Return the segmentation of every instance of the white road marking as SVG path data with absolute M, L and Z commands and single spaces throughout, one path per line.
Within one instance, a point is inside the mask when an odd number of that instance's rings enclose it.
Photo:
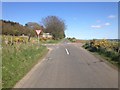
M 65 48 L 67 54 L 69 55 L 70 54 L 68 50 L 68 49 Z

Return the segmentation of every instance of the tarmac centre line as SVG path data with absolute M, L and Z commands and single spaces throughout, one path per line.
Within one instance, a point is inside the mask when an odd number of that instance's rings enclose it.
M 65 48 L 65 50 L 68 56 L 70 54 L 68 50 L 68 49 Z

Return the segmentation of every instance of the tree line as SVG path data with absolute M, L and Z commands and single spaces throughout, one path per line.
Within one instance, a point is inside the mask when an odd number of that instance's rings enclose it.
M 19 36 L 24 34 L 25 35 L 34 37 L 35 35 L 36 37 L 36 33 L 35 31 L 36 29 L 40 29 L 44 32 L 46 33 L 50 33 L 53 37 L 55 39 L 61 39 L 65 37 L 65 32 L 66 26 L 63 20 L 60 18 L 56 16 L 49 16 L 47 17 L 42 19 L 42 23 L 43 25 L 38 24 L 40 23 L 33 22 L 29 22 L 24 25 L 24 26 L 16 22 L 3 20 L 0 20 L 0 22 L 2 25 L 2 35 L 10 35 Z

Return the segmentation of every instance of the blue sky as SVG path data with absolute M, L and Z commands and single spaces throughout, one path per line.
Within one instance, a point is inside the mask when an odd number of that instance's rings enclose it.
M 118 3 L 116 2 L 73 2 L 55 2 L 57 3 L 51 2 L 44 2 L 46 3 L 40 2 L 3 2 L 2 5 L 2 19 L 7 20 L 18 22 L 23 25 L 24 25 L 28 22 L 34 22 L 41 23 L 41 19 L 46 17 L 50 15 L 54 15 L 59 17 L 63 19 L 65 22 L 67 26 L 67 28 L 65 32 L 67 37 L 75 37 L 79 39 L 89 39 L 98 38 L 96 39 L 104 38 L 108 39 L 109 38 L 118 38 Z

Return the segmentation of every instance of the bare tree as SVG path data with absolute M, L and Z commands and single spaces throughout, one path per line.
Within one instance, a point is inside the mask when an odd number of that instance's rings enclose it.
M 65 32 L 64 32 L 66 28 L 66 26 L 63 20 L 60 18 L 56 16 L 49 16 L 47 17 L 42 19 L 42 22 L 45 28 L 45 32 L 51 33 L 53 35 L 54 39 L 61 39 L 65 37 Z

